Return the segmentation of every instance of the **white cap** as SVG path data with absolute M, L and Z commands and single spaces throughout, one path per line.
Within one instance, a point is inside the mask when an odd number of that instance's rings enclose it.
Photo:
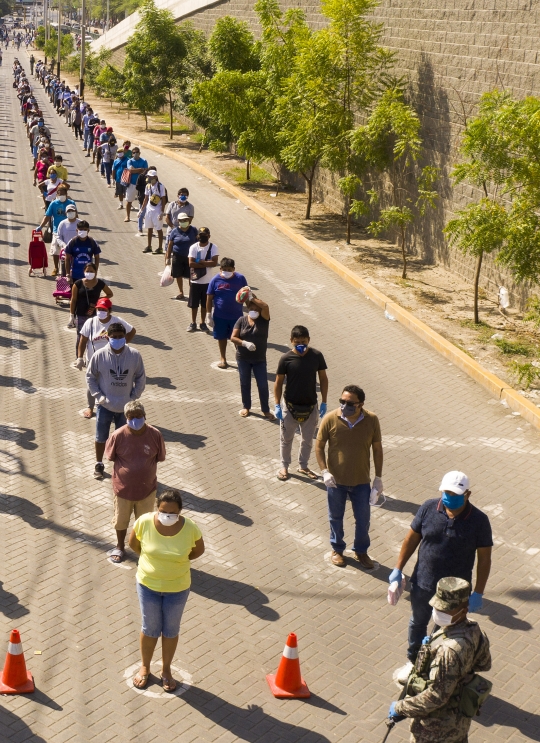
M 148 176 L 153 177 L 157 176 L 157 171 L 152 169 L 153 170 L 149 170 L 147 173 Z
M 189 216 L 186 213 L 182 212 L 180 213 L 179 213 L 177 218 L 179 222 L 180 221 L 184 221 L 189 220 Z
M 66 208 L 66 214 L 69 210 L 70 211 L 76 212 L 77 210 L 75 205 L 68 205 Z
M 449 491 L 461 495 L 465 493 L 469 488 L 469 479 L 463 472 L 457 471 L 450 471 L 443 476 L 439 489 L 439 491 Z

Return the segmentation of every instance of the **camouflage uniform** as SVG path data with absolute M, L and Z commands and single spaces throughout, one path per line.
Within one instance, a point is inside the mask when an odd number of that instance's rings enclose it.
M 486 671 L 491 668 L 489 641 L 476 622 L 466 619 L 456 624 L 441 628 L 432 636 L 430 644 L 430 663 L 427 671 L 430 685 L 415 696 L 408 696 L 395 704 L 396 713 L 412 718 L 410 743 L 467 743 L 471 719 L 462 715 L 456 708 L 456 697 L 452 700 L 452 695 L 462 684 L 471 681 L 474 673 Z M 466 581 L 454 578 L 446 578 L 438 582 L 437 593 L 431 601 L 442 611 L 457 608 L 464 599 L 461 595 L 465 590 L 460 584 L 466 584 L 465 600 L 469 597 L 470 587 Z M 457 603 L 452 607 L 452 596 Z M 443 599 L 437 604 L 436 598 Z

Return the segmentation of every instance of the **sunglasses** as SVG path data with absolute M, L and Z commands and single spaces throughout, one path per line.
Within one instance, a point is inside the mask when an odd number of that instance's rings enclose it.
M 358 405 L 362 405 L 364 404 L 360 402 L 356 403 L 348 400 L 339 399 L 339 404 L 342 405 L 352 405 L 356 406 Z

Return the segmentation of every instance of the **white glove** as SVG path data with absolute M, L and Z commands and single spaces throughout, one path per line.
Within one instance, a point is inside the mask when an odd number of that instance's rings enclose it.
M 206 324 L 209 326 L 207 327 L 213 328 L 214 326 L 214 324 L 213 313 L 209 313 L 206 318 Z
M 383 492 L 384 486 L 383 488 L 383 483 L 381 477 L 375 477 L 373 481 L 372 487 L 377 490 L 377 491 L 379 495 Z
M 96 403 L 99 405 L 103 404 L 106 400 L 106 396 L 105 395 L 101 395 L 97 397 L 96 398 Z
M 82 357 L 78 357 L 75 363 L 75 367 L 79 370 L 83 370 L 82 369 L 84 365 L 84 360 Z
M 67 326 L 69 328 L 74 328 L 76 325 L 76 320 L 75 315 L 70 315 L 70 320 Z
M 241 345 L 247 349 L 249 351 L 254 352 L 256 349 L 256 345 L 252 342 L 247 341 L 243 340 Z
M 337 484 L 334 477 L 329 471 L 328 469 L 324 469 L 326 470 L 322 470 L 322 474 L 325 486 L 328 488 L 333 488 L 337 487 Z

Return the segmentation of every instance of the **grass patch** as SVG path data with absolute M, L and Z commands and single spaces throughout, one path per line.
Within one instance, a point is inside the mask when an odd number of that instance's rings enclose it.
M 246 180 L 246 170 L 244 166 L 237 166 L 225 171 L 225 174 L 237 183 L 241 185 L 251 185 L 275 183 L 276 179 L 266 170 L 256 165 L 252 165 L 251 170 L 251 175 L 250 180 Z
M 528 389 L 532 384 L 540 379 L 540 368 L 536 367 L 530 362 L 522 363 L 515 361 L 511 361 L 509 368 L 518 381 L 518 383 Z
M 204 134 L 199 132 L 198 132 L 191 134 L 191 141 L 201 144 L 202 143 L 204 138 Z
M 459 320 L 462 327 L 476 331 L 478 335 L 478 340 L 483 343 L 486 343 L 490 341 L 492 335 L 496 332 L 495 329 L 490 326 L 484 322 L 476 323 L 471 319 Z
M 503 354 L 514 355 L 519 355 L 528 357 L 534 354 L 534 349 L 528 344 L 518 341 L 511 341 L 504 339 L 498 339 L 494 342 Z

